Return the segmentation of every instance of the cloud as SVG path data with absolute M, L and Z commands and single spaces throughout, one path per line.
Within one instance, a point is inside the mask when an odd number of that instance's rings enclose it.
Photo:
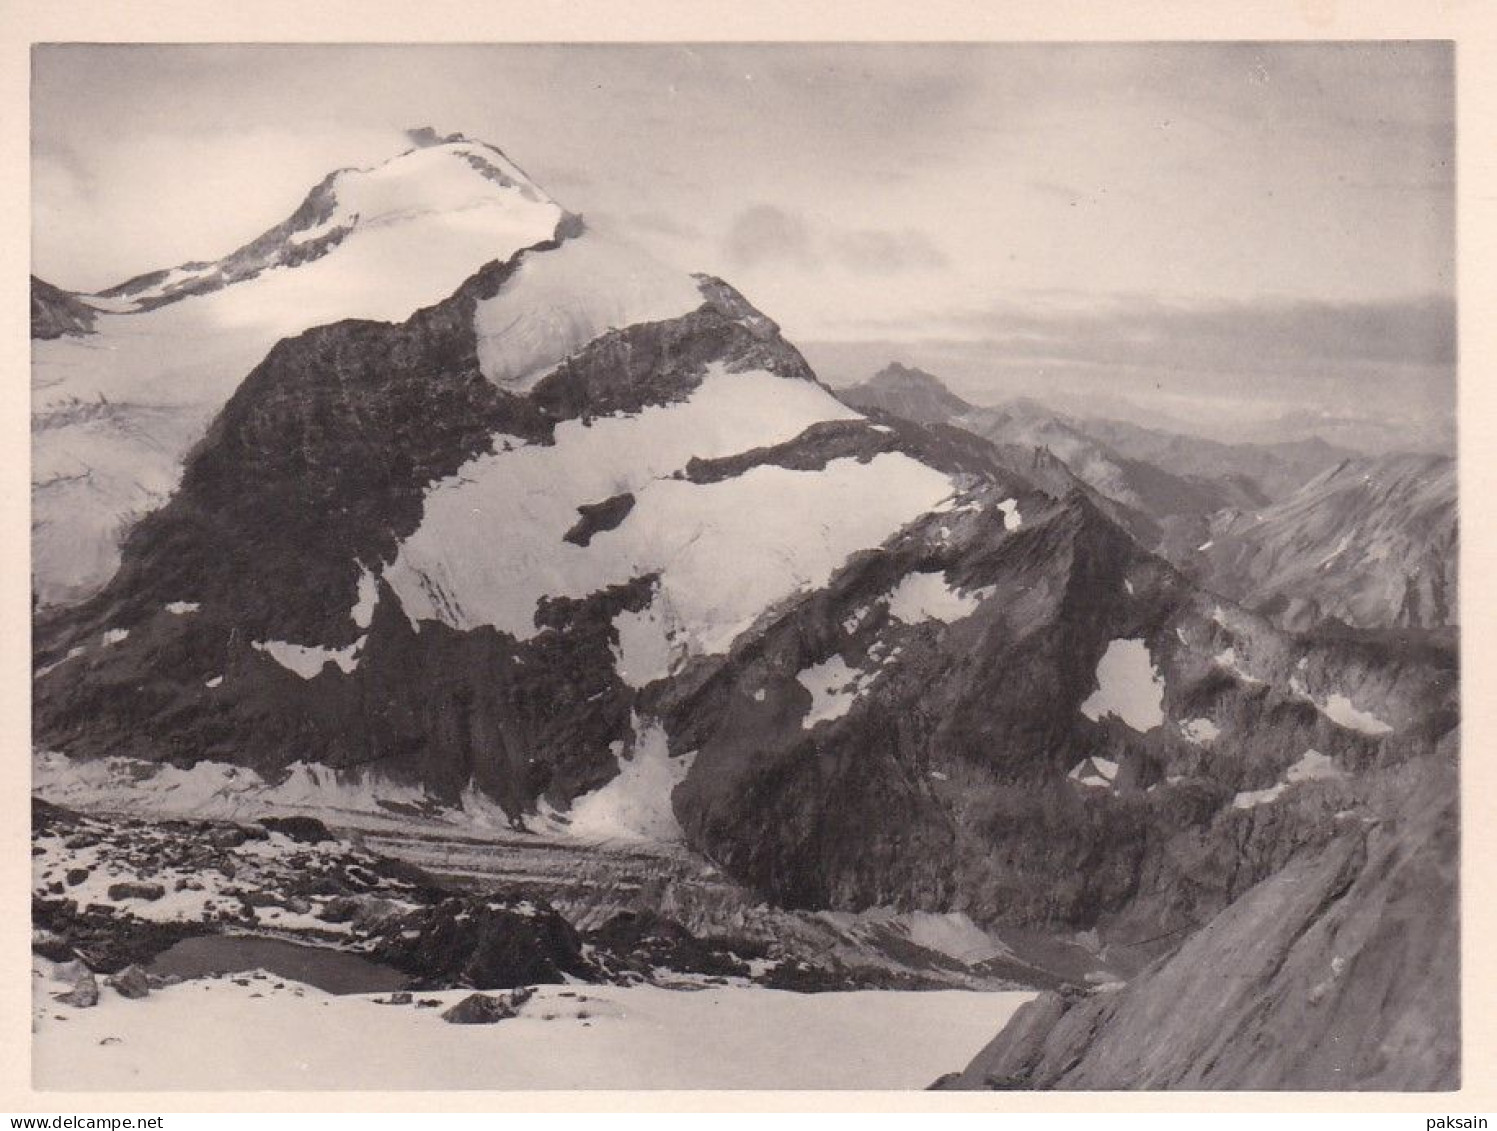
M 965 311 L 919 312 L 918 320 L 929 336 L 984 341 L 1008 357 L 1238 372 L 1270 366 L 1312 370 L 1334 364 L 1364 363 L 1448 367 L 1456 362 L 1457 325 L 1455 301 L 1445 295 L 1420 295 L 1380 301 L 1350 302 L 1279 299 L 1190 303 L 1140 296 L 1095 297 L 1037 293 L 1029 302 L 1007 301 Z M 856 329 L 861 335 L 895 331 L 912 320 L 902 317 L 899 321 L 867 322 Z
M 743 210 L 733 220 L 724 241 L 726 254 L 737 264 L 750 267 L 765 263 L 783 262 L 809 267 L 817 261 L 812 249 L 813 239 L 808 225 L 796 214 L 772 205 L 758 204 Z
M 732 221 L 724 241 L 724 250 L 730 261 L 742 267 L 779 264 L 813 270 L 830 267 L 859 275 L 886 275 L 943 268 L 949 263 L 946 255 L 928 235 L 915 229 L 854 228 L 827 222 L 816 223 L 802 214 L 768 204 L 758 204 L 741 211 Z
M 849 270 L 866 274 L 892 274 L 945 267 L 948 259 L 929 237 L 913 229 L 892 231 L 871 229 L 834 230 L 828 237 L 827 246 L 830 257 Z

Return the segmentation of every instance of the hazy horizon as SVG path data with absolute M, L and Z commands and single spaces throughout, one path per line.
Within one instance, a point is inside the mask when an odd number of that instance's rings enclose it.
M 1213 428 L 1284 418 L 1356 419 L 1425 447 L 1454 432 L 1455 364 L 1453 49 L 1436 43 L 853 46 L 42 46 L 33 53 L 34 272 L 67 289 L 96 290 L 140 272 L 222 255 L 285 217 L 331 168 L 375 163 L 405 148 L 404 129 L 427 124 L 497 143 L 563 205 L 648 245 L 668 262 L 724 276 L 781 325 L 832 384 L 849 384 L 893 359 L 927 367 L 975 403 L 1028 393 L 1116 398 Z

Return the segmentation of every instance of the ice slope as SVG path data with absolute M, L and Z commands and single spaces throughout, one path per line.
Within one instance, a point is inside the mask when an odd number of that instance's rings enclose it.
M 589 231 L 584 238 L 570 240 L 551 253 L 527 256 L 517 272 L 493 298 L 480 302 L 475 315 L 480 365 L 485 376 L 501 387 L 513 392 L 526 392 L 562 360 L 608 330 L 680 317 L 702 305 L 703 296 L 693 277 L 664 265 L 642 250 L 606 234 Z
M 899 453 L 884 453 L 866 462 L 840 458 L 813 472 L 761 464 L 729 479 L 700 484 L 675 475 L 694 457 L 706 460 L 779 444 L 821 421 L 857 418 L 819 386 L 758 371 L 732 373 L 713 367 L 688 400 L 624 415 L 558 424 L 553 445 L 512 445 L 474 460 L 428 492 L 423 521 L 384 574 L 414 625 L 433 620 L 464 630 L 488 624 L 523 640 L 537 634 L 536 605 L 543 597 L 582 597 L 639 577 L 658 574 L 655 596 L 646 613 L 620 613 L 620 668 L 635 685 L 664 674 L 683 655 L 721 653 L 764 609 L 804 588 L 822 585 L 851 553 L 877 544 L 956 490 L 949 477 Z M 595 535 L 586 547 L 563 540 L 582 507 L 628 492 L 636 503 L 618 527 Z
M 177 486 L 184 456 L 231 393 L 277 341 L 313 327 L 351 318 L 397 321 L 448 296 L 483 265 L 552 238 L 565 212 L 520 175 L 494 180 L 493 169 L 507 164 L 495 150 L 467 142 L 412 151 L 374 169 L 345 171 L 332 178 L 332 226 L 345 232 L 330 252 L 292 267 L 272 267 L 251 278 L 147 310 L 103 311 L 95 319 L 95 334 L 33 342 L 33 566 L 37 591 L 45 604 L 80 599 L 101 586 L 118 566 L 118 540 L 135 519 L 159 506 Z

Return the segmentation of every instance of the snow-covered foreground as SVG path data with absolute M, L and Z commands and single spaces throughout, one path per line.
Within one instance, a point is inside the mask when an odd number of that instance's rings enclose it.
M 35 981 L 33 1080 L 41 1090 L 482 1089 L 917 1089 L 967 1064 L 1033 993 L 867 991 L 811 994 L 742 987 L 672 990 L 649 986 L 541 986 L 519 1017 L 492 1025 L 454 1025 L 441 1020 L 441 1010 L 467 993 L 450 990 L 416 998 L 441 1001 L 442 1008 L 382 1004 L 372 996 L 335 996 L 266 975 L 189 981 L 154 992 L 144 1000 L 126 1000 L 107 988 L 94 1009 L 76 1009 L 51 1002 L 52 985 L 40 970 Z

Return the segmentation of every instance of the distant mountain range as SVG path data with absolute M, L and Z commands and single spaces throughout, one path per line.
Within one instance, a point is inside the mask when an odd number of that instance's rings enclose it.
M 1115 508 L 1111 515 L 1140 540 L 1215 591 L 1244 602 L 1287 627 L 1304 630 L 1328 618 L 1358 628 L 1402 627 L 1437 628 L 1456 624 L 1457 554 L 1455 463 L 1449 457 L 1415 453 L 1365 457 L 1318 439 L 1261 444 L 1233 444 L 1111 420 L 1069 417 L 1026 398 L 988 409 L 970 406 L 927 372 L 895 364 L 838 394 L 850 405 L 963 428 L 986 438 L 1021 463 L 1024 449 L 1043 450 Z

